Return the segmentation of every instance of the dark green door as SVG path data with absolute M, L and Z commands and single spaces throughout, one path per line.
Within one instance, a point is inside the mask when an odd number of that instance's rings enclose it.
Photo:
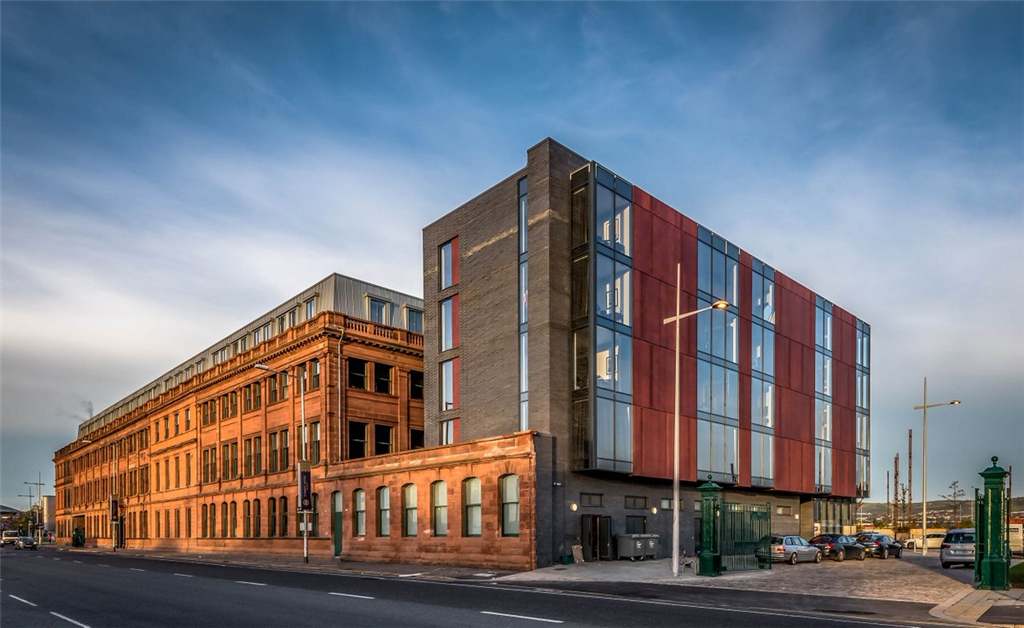
M 343 530 L 342 525 L 343 519 L 342 496 L 341 492 L 335 491 L 332 495 L 332 531 L 334 543 L 334 556 L 340 556 L 342 552 L 342 540 Z

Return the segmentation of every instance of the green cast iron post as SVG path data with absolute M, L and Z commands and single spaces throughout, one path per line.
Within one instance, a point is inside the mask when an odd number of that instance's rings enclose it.
M 705 576 L 716 576 L 721 575 L 721 548 L 719 547 L 718 520 L 720 509 L 720 499 L 721 487 L 713 482 L 710 474 L 707 482 L 698 488 L 701 494 L 701 549 L 698 567 L 698 575 Z
M 1007 590 L 1009 582 L 1009 564 L 1005 551 L 1005 521 L 1004 512 L 1006 471 L 996 465 L 998 457 L 992 456 L 992 466 L 979 473 L 984 479 L 984 494 L 982 520 L 984 539 L 982 551 L 979 588 L 994 590 Z

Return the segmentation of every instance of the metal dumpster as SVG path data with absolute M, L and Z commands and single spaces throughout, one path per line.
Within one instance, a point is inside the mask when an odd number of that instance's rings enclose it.
M 643 534 L 638 535 L 643 543 L 642 551 L 643 553 L 642 559 L 644 557 L 656 558 L 660 542 L 660 536 L 656 534 Z
M 620 534 L 616 536 L 617 542 L 617 554 L 619 559 L 628 558 L 632 561 L 638 558 L 642 560 L 645 556 L 646 548 L 646 539 L 642 538 L 650 535 L 638 534 Z

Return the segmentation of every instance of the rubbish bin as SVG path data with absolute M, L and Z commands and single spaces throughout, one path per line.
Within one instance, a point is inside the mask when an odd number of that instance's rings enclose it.
M 639 557 L 641 560 L 645 557 L 646 547 L 646 540 L 642 537 L 651 536 L 640 534 L 620 534 L 616 536 L 617 542 L 617 553 L 619 559 L 628 558 L 632 561 Z
M 643 557 L 648 557 L 655 559 L 658 552 L 660 541 L 660 536 L 656 534 L 643 534 L 638 536 L 641 538 L 643 547 L 642 546 Z

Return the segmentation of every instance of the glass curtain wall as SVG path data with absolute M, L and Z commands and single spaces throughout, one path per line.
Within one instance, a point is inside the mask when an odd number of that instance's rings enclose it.
M 775 404 L 774 371 L 775 294 L 774 269 L 752 257 L 752 284 L 751 297 L 752 301 L 751 344 L 751 485 L 771 487 L 774 482 L 774 414 Z
M 815 463 L 815 491 L 819 493 L 827 493 L 832 491 L 832 413 L 833 375 L 832 352 L 832 304 L 816 295 L 815 322 Z
M 715 301 L 724 300 L 729 303 L 728 309 L 707 311 L 697 315 L 697 475 L 702 478 L 710 474 L 717 482 L 738 483 L 739 471 L 739 306 L 741 297 L 739 287 L 739 248 L 703 227 L 698 227 L 698 308 L 705 308 Z
M 856 434 L 856 494 L 858 498 L 870 496 L 870 379 L 869 375 L 870 359 L 870 326 L 858 319 L 857 324 L 856 375 L 856 415 L 857 419 Z

